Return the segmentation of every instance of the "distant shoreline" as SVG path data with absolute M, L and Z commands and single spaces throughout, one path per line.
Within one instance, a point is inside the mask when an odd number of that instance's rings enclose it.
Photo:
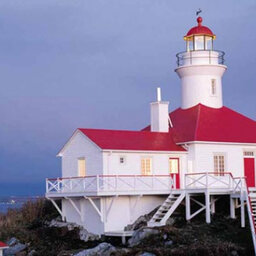
M 1 197 L 0 195 L 0 214 L 4 214 L 8 212 L 9 209 L 18 209 L 22 207 L 24 203 L 25 203 L 28 201 L 34 201 L 38 199 L 44 197 L 42 196 L 3 196 Z

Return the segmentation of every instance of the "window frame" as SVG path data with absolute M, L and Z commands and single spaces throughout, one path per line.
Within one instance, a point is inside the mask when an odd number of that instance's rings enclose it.
M 141 164 L 140 162 L 141 168 L 140 166 L 141 171 L 141 175 L 144 176 L 149 176 L 153 175 L 153 158 L 150 156 L 142 156 L 140 160 Z M 147 163 L 146 162 L 144 167 L 143 169 L 143 165 L 142 161 L 145 160 L 143 161 L 148 160 L 150 160 L 150 172 L 149 174 L 147 170 L 142 170 L 146 167 Z
M 180 158 L 178 157 L 169 157 L 168 162 L 169 169 L 168 172 L 171 176 L 171 174 L 176 174 L 177 175 L 178 174 L 179 176 L 180 170 Z M 177 161 L 177 172 L 176 173 L 172 172 L 171 173 L 171 169 L 170 162 L 173 160 Z
M 213 78 L 211 79 L 210 90 L 210 95 L 214 97 L 218 96 L 217 95 L 217 82 L 215 78 Z
M 215 176 L 224 176 L 225 171 L 226 173 L 227 167 L 227 160 L 226 153 L 221 153 L 222 152 L 218 153 L 214 153 L 213 156 L 213 171 Z M 220 159 L 218 158 L 223 157 L 223 170 L 221 170 L 220 165 Z M 217 156 L 217 171 L 216 168 L 215 163 L 215 159 Z
M 80 177 L 86 177 L 86 157 L 78 157 L 77 160 L 77 176 Z M 84 169 L 83 172 L 84 175 L 81 175 L 81 168 L 80 170 L 81 166 L 80 164 L 81 162 L 79 161 L 83 161 L 84 162 L 83 169 Z
M 120 155 L 119 158 L 119 165 L 123 165 L 121 166 L 126 165 L 126 156 Z M 123 159 L 123 162 L 121 162 L 121 159 Z
M 246 158 L 255 158 L 256 155 L 254 150 L 252 149 L 250 150 L 243 150 L 243 157 Z

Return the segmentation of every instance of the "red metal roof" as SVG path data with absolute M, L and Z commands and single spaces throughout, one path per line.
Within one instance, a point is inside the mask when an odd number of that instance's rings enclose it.
M 183 147 L 176 145 L 173 140 L 173 136 L 172 132 L 166 133 L 155 132 L 145 131 L 137 131 L 115 130 L 92 129 L 88 129 L 78 128 L 84 134 L 97 145 L 102 149 L 121 150 L 133 150 L 156 151 L 186 151 Z
M 4 248 L 9 246 L 8 245 L 0 241 L 0 248 Z
M 256 122 L 239 113 L 232 110 L 224 106 L 224 107 L 217 109 L 208 107 L 201 104 L 195 106 L 188 109 L 183 109 L 179 108 L 169 114 L 173 125 L 171 131 L 173 134 L 173 138 L 176 143 L 194 141 L 228 142 L 233 143 L 256 143 Z M 149 126 L 143 130 L 150 130 Z
M 207 35 L 215 37 L 215 36 L 211 30 L 207 27 L 206 26 L 202 26 L 202 20 L 204 20 L 200 17 L 197 18 L 197 20 L 198 24 L 199 25 L 194 27 L 189 30 L 185 37 L 189 37 L 193 35 Z

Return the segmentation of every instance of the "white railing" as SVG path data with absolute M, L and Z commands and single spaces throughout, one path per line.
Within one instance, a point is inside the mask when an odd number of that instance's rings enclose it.
M 185 174 L 185 189 L 226 189 L 231 191 L 232 192 L 238 192 L 242 193 L 246 190 L 245 177 L 233 177 L 232 173 L 227 172 L 219 174 L 217 174 L 213 172 L 202 172 L 200 173 L 193 173 Z
M 140 175 L 95 175 L 97 176 L 76 177 L 66 178 L 46 179 L 46 193 L 81 193 L 85 192 L 89 193 L 110 192 L 116 193 L 121 192 L 152 192 L 156 191 L 161 192 L 170 192 L 171 190 L 176 188 L 176 176 L 172 177 L 169 175 L 146 175 L 148 176 Z

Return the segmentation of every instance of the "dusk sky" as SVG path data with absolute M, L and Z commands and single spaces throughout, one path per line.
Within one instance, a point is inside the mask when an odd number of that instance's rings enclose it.
M 161 86 L 163 99 L 170 101 L 170 111 L 179 107 L 181 102 L 180 91 L 180 81 L 174 70 L 176 66 L 176 53 L 185 50 L 184 36 L 190 28 L 196 25 L 195 13 L 198 8 L 202 9 L 203 24 L 210 27 L 217 36 L 214 48 L 225 51 L 226 64 L 228 69 L 223 78 L 223 96 L 225 105 L 255 120 L 256 116 L 256 0 L 196 1 L 142 0 L 0 0 L 0 76 L 1 80 L 0 91 L 0 195 L 35 195 L 44 193 L 46 177 L 57 177 L 61 175 L 61 162 L 55 156 L 77 127 L 137 130 L 146 126 L 150 121 L 149 103 L 155 99 L 155 88 Z

